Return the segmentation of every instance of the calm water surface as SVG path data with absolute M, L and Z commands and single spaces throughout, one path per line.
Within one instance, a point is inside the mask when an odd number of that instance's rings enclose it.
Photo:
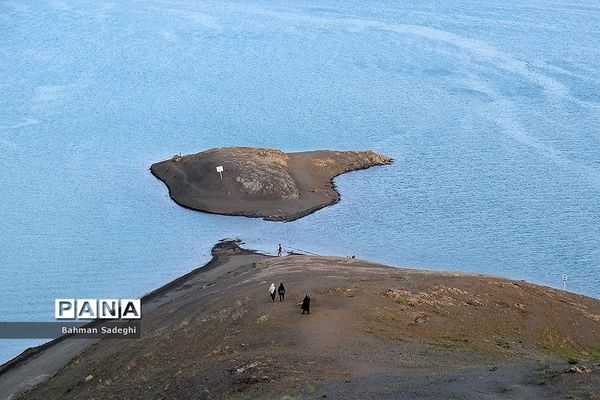
M 277 244 L 323 254 L 351 255 L 399 266 L 483 272 L 560 287 L 563 273 L 568 275 L 568 289 L 600 298 L 600 7 L 594 1 L 293 1 L 134 1 L 120 2 L 12 0 L 0 3 L 0 287 L 0 320 L 51 320 L 54 298 L 137 297 L 208 261 L 211 246 L 222 237 L 241 237 L 250 247 L 273 252 Z M 323 149 L 373 149 L 396 158 L 392 166 L 351 173 L 336 179 L 342 202 L 293 223 L 275 223 L 252 219 L 209 215 L 182 209 L 169 200 L 165 186 L 148 173 L 150 163 L 176 154 L 234 145 L 275 147 L 288 151 Z M 0 340 L 0 360 L 6 360 L 35 342 Z

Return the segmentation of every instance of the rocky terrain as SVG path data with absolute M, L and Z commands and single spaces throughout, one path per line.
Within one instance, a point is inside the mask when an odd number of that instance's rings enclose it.
M 320 398 L 435 399 L 599 399 L 600 388 L 600 300 L 535 285 L 491 276 L 392 268 L 353 258 L 295 255 L 271 257 L 243 249 L 233 242 L 222 242 L 214 248 L 212 263 L 145 297 L 142 339 L 136 340 L 102 340 L 88 347 L 45 381 L 23 395 L 21 399 L 313 399 Z M 285 301 L 272 303 L 266 292 L 270 283 L 284 282 L 287 289 Z M 302 315 L 298 305 L 306 292 L 312 297 L 311 315 Z M 36 359 L 44 360 L 43 351 Z
M 333 178 L 341 173 L 392 163 L 391 159 L 371 151 L 353 152 L 318 151 L 295 153 L 285 153 L 278 150 L 239 147 L 213 149 L 192 155 L 178 156 L 151 165 L 151 172 L 168 186 L 171 198 L 182 206 L 197 210 L 228 215 L 239 215 L 251 217 L 262 217 L 267 220 L 286 221 L 297 219 L 338 201 L 340 197 L 333 184 Z M 221 175 L 215 169 L 222 165 L 223 171 Z

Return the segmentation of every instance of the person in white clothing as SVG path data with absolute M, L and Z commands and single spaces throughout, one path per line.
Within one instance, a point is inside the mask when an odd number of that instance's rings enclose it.
M 275 301 L 276 293 L 276 289 L 274 281 L 270 286 L 268 290 L 268 292 L 273 302 Z

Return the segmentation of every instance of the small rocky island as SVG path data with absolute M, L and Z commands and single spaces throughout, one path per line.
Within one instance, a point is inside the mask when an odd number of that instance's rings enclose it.
M 343 173 L 391 163 L 393 159 L 370 151 L 317 151 L 289 153 L 271 149 L 240 147 L 212 149 L 191 155 L 175 156 L 170 159 L 156 163 L 151 166 L 151 172 L 168 186 L 170 196 L 175 202 L 186 208 L 219 214 L 258 217 L 273 221 L 289 221 L 297 219 L 339 201 L 340 195 L 335 189 L 333 178 Z M 217 172 L 217 167 L 222 167 L 222 173 Z

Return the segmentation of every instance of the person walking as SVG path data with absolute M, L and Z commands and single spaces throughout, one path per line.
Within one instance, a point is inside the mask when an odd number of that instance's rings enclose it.
M 268 291 L 273 303 L 275 300 L 276 294 L 276 290 L 274 282 L 272 282 L 268 290 Z
M 277 257 L 282 256 L 282 246 L 280 243 L 278 246 L 278 251 L 277 256 L 279 256 Z
M 285 293 L 285 288 L 282 282 L 281 282 L 279 286 L 277 292 L 278 290 L 279 299 L 281 303 L 284 299 Z
M 304 313 L 310 314 L 310 298 L 308 294 L 306 294 L 301 304 L 302 314 L 306 314 Z

